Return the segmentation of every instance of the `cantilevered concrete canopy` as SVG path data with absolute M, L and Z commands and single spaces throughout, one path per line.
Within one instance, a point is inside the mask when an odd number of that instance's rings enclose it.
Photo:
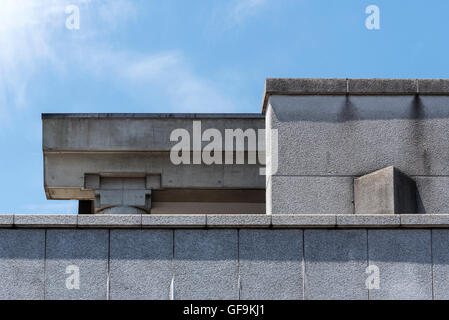
M 210 142 L 202 140 L 202 133 L 208 129 L 213 129 L 224 138 L 226 134 L 225 130 L 236 129 L 257 131 L 264 128 L 264 116 L 259 114 L 42 114 L 45 188 L 48 199 L 69 199 L 95 201 L 95 210 L 90 209 L 88 205 L 83 211 L 98 212 L 106 209 L 124 213 L 154 210 L 165 213 L 176 213 L 181 207 L 184 212 L 197 211 L 208 213 L 219 211 L 232 213 L 241 210 L 245 210 L 251 213 L 265 213 L 264 202 L 265 177 L 260 174 L 261 163 L 230 164 L 222 163 L 209 165 L 202 163 L 174 164 L 170 157 L 171 148 L 178 142 L 171 141 L 171 134 L 177 130 L 182 130 L 188 134 L 190 139 L 200 138 L 199 150 L 195 150 L 194 141 L 191 142 L 191 153 L 199 152 L 201 157 L 201 149 Z M 246 144 L 243 153 L 253 152 Z M 199 132 L 193 132 L 193 125 L 200 126 Z M 125 206 L 134 208 L 123 212 Z M 158 198 L 163 200 L 152 205 Z

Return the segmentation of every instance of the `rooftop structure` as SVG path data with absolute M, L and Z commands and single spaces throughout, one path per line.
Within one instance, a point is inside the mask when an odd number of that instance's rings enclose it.
M 0 299 L 395 299 L 449 299 L 449 84 L 448 80 L 316 79 L 267 79 L 261 114 L 43 114 L 43 140 L 45 189 L 48 199 L 74 199 L 80 202 L 78 215 L 0 215 Z

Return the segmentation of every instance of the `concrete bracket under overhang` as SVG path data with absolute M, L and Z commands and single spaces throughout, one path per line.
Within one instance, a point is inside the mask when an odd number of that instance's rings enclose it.
M 161 174 L 146 174 L 142 173 L 138 174 L 101 173 L 99 174 L 85 174 L 84 179 L 84 189 L 93 191 L 95 196 L 94 203 L 94 213 L 149 213 L 151 208 L 151 191 L 156 190 L 161 188 Z

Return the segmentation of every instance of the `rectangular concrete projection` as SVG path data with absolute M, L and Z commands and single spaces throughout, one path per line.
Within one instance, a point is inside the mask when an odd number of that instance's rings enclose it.
M 237 230 L 175 230 L 174 255 L 174 287 L 175 299 L 239 299 L 238 271 L 238 239 Z
M 417 212 L 416 187 L 416 182 L 392 166 L 373 172 L 358 178 L 354 179 L 354 196 L 355 214 L 404 214 Z
M 303 299 L 303 234 L 302 230 L 239 230 L 239 263 L 241 294 L 240 299 L 273 299 L 294 300 Z

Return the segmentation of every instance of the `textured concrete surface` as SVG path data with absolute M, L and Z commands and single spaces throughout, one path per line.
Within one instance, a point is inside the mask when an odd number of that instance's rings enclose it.
M 14 223 L 14 215 L 10 214 L 0 214 L 0 227 L 12 227 Z
M 449 213 L 449 177 L 437 177 L 413 177 L 416 181 L 418 192 L 418 212 L 423 213 Z
M 449 155 L 446 130 L 449 120 L 449 110 L 445 108 L 448 98 L 443 96 L 271 96 L 268 107 L 273 111 L 267 114 L 267 128 L 278 129 L 279 141 L 278 175 L 339 175 L 360 176 L 393 165 L 409 176 L 448 175 L 447 159 Z
M 109 241 L 108 230 L 53 230 L 47 230 L 46 251 L 46 299 L 56 300 L 63 299 L 80 300 L 93 299 L 102 300 L 107 299 L 108 275 L 108 261 Z M 79 269 L 79 289 L 73 287 L 71 281 L 67 287 L 68 277 L 75 276 L 72 265 Z
M 110 299 L 169 299 L 170 285 L 173 275 L 172 265 L 173 255 L 173 231 L 169 230 L 112 230 L 110 241 Z
M 418 82 L 419 88 L 419 92 L 420 94 L 441 95 L 445 95 L 449 94 L 449 80 L 447 79 L 419 79 Z
M 417 93 L 418 88 L 418 84 L 416 79 L 348 79 L 348 94 L 361 94 L 365 95 L 370 94 L 380 94 L 387 95 L 391 94 L 412 95 Z
M 377 290 L 370 290 L 370 299 L 432 299 L 432 278 L 431 245 L 431 230 L 368 230 L 368 248 L 369 264 L 377 266 L 380 272 L 380 288 Z
M 22 229 L 0 228 L 0 298 L 9 299 L 218 299 L 432 299 L 432 292 L 435 299 L 448 299 L 449 257 L 447 248 L 449 239 L 448 215 L 401 215 L 401 218 L 419 217 L 441 223 L 441 229 L 378 229 L 393 227 L 385 214 L 381 226 L 370 220 L 376 216 L 353 216 L 358 219 L 345 222 L 350 216 L 328 216 L 343 221 L 337 228 L 354 228 L 358 225 L 376 229 L 335 229 L 335 224 L 329 225 L 327 229 L 301 229 L 293 224 L 275 229 L 236 228 L 232 229 L 123 229 L 119 227 L 110 230 L 88 229 L 27 228 Z M 368 290 L 365 285 L 370 274 L 364 273 L 368 264 L 379 268 L 380 288 Z M 67 273 L 69 265 L 79 267 L 80 288 L 69 290 L 65 283 L 73 273 Z M 299 216 L 279 215 L 286 220 Z M 413 227 L 424 226 L 414 222 Z M 312 215 L 316 219 L 322 215 Z
M 59 228 L 68 227 L 76 227 L 77 223 L 77 219 L 78 215 L 70 214 L 57 215 L 57 214 L 48 215 L 36 214 L 26 214 L 22 215 L 14 215 L 14 225 L 17 227 L 55 227 Z
M 275 95 L 307 95 L 320 94 L 327 95 L 334 94 L 332 95 L 347 94 L 347 79 L 309 79 L 305 78 L 301 79 L 284 79 L 280 78 L 276 79 L 270 78 L 271 79 L 266 79 L 262 104 L 262 113 L 265 113 L 270 96 Z
M 129 215 L 111 214 L 113 215 L 98 214 L 94 215 L 90 214 L 86 214 L 82 215 L 78 215 L 78 227 L 92 228 L 105 227 L 112 227 L 117 226 L 125 228 L 141 227 L 141 223 L 142 215 L 135 215 L 131 214 Z
M 433 228 L 449 228 L 449 215 L 445 214 L 404 214 L 400 215 L 401 227 L 406 228 L 420 227 L 422 228 L 426 227 Z
M 173 228 L 178 227 L 187 228 L 206 227 L 206 215 L 155 215 L 151 214 L 149 215 L 142 215 L 142 228 L 157 227 L 166 227 Z
M 392 166 L 386 168 L 378 170 L 358 178 L 354 179 L 354 200 L 355 214 L 388 214 L 417 213 L 416 188 L 416 182 Z
M 271 216 L 263 214 L 259 215 L 247 215 L 244 214 L 240 215 L 207 215 L 207 226 L 214 227 L 243 227 L 256 228 L 269 227 L 271 224 Z
M 417 96 L 409 93 L 414 91 L 413 82 L 403 81 L 379 81 L 357 82 L 363 87 L 378 86 L 381 94 L 384 86 L 394 91 L 391 95 L 331 95 L 277 95 L 271 95 L 267 104 L 266 117 L 266 129 L 278 131 L 278 145 L 277 162 L 273 162 L 269 169 L 275 173 L 267 183 L 267 212 L 277 214 L 280 210 L 290 210 L 290 214 L 312 209 L 320 213 L 331 213 L 333 208 L 336 213 L 353 213 L 343 210 L 351 207 L 352 203 L 351 193 L 335 196 L 351 189 L 353 183 L 345 178 L 356 178 L 392 165 L 417 182 L 417 209 L 405 208 L 401 213 L 449 213 L 447 179 L 442 176 L 449 176 L 447 137 L 447 127 L 449 123 L 449 111 L 445 106 L 449 97 L 436 94 Z M 329 176 L 328 183 L 322 186 L 312 181 L 323 180 Z M 268 143 L 267 150 L 275 147 L 274 143 Z M 319 197 L 322 192 L 327 197 Z M 327 212 L 319 211 L 327 208 Z M 336 187 L 336 180 L 340 185 Z
M 239 264 L 241 293 L 240 294 L 240 299 L 303 299 L 303 253 L 302 230 L 240 230 L 239 239 Z
M 300 226 L 305 227 L 325 227 L 327 228 L 336 226 L 336 215 L 326 214 L 322 215 L 314 214 L 310 215 L 300 214 L 302 215 L 296 214 L 275 214 L 271 215 L 272 221 L 272 226 L 281 228 L 286 227 L 296 227 Z
M 347 227 L 367 227 L 367 226 L 383 228 L 390 227 L 399 227 L 401 223 L 401 215 L 339 215 L 335 218 L 337 218 L 337 226 L 342 228 Z
M 425 95 L 449 95 L 449 79 L 334 79 L 312 78 L 270 78 L 266 79 L 262 105 L 262 113 L 266 112 L 266 107 L 270 96 L 277 95 L 341 95 L 345 94 L 358 95 L 412 95 L 416 94 Z
M 239 299 L 238 274 L 238 239 L 237 230 L 175 230 L 174 262 L 175 284 L 175 299 Z
M 273 214 L 325 214 L 329 213 L 350 214 L 354 213 L 353 202 L 353 183 L 352 178 L 342 177 L 310 177 L 288 176 L 271 176 L 268 182 L 272 191 L 271 196 L 272 202 L 271 211 L 266 213 Z
M 234 117 L 225 116 L 221 118 L 216 115 L 212 117 L 206 114 L 204 118 L 199 117 L 171 118 L 154 117 L 148 116 L 135 117 L 134 114 L 122 114 L 122 117 L 86 117 L 82 114 L 69 116 L 51 117 L 43 116 L 43 151 L 129 151 L 164 152 L 169 151 L 174 144 L 170 139 L 170 135 L 173 130 L 184 127 L 192 136 L 192 121 L 201 121 L 201 127 L 203 131 L 212 128 L 220 130 L 224 138 L 224 129 L 233 129 L 240 128 L 244 130 L 249 129 L 264 128 L 264 118 L 260 114 L 234 115 Z M 203 141 L 203 147 L 209 142 Z
M 365 286 L 365 281 L 366 277 L 365 270 L 367 266 L 367 238 L 365 230 L 304 230 L 305 282 L 305 299 L 368 299 L 368 291 Z
M 240 228 L 271 228 L 275 229 L 294 228 L 307 228 L 311 229 L 318 228 L 351 228 L 358 227 L 370 229 L 387 228 L 400 228 L 404 229 L 420 227 L 431 228 L 449 228 L 449 214 L 402 214 L 390 215 L 362 214 L 358 215 L 352 214 L 337 214 L 283 214 L 263 215 L 259 214 L 249 215 L 161 215 L 131 215 L 130 220 L 122 217 L 109 225 L 105 224 L 106 215 L 90 215 L 88 227 L 83 223 L 77 227 L 81 229 L 93 229 L 97 228 L 106 229 L 171 229 L 175 228 L 184 229 L 218 229 L 227 228 L 231 229 Z M 0 215 L 0 223 L 3 218 L 4 224 L 0 224 L 0 229 L 71 229 L 76 227 L 67 224 L 64 218 L 52 220 L 52 215 L 40 215 L 35 224 L 9 224 L 14 220 L 16 215 Z M 144 220 L 141 225 L 133 222 L 140 219 Z M 45 222 L 51 221 L 51 224 L 42 224 Z M 111 215 L 113 219 L 117 215 Z M 209 223 L 205 224 L 207 219 Z
M 44 184 L 48 199 L 65 199 L 94 200 L 94 190 L 84 187 L 92 185 L 84 181 L 85 174 L 91 175 L 106 173 L 128 178 L 138 175 L 160 175 L 158 187 L 175 188 L 263 188 L 265 178 L 259 174 L 260 164 L 227 164 L 204 165 L 206 164 L 175 165 L 170 158 L 170 151 L 177 141 L 170 141 L 172 132 L 178 129 L 186 130 L 190 134 L 192 150 L 194 137 L 193 120 L 201 121 L 201 131 L 198 135 L 199 140 L 204 131 L 212 128 L 218 130 L 222 136 L 222 145 L 225 145 L 225 131 L 240 129 L 244 131 L 248 129 L 257 130 L 265 128 L 264 116 L 258 114 L 252 115 L 225 115 L 221 118 L 213 115 L 175 117 L 127 114 L 111 116 L 106 115 L 94 116 L 79 115 L 79 117 L 72 115 L 43 116 Z M 139 194 L 126 192 L 122 195 L 123 200 L 119 201 L 119 191 L 100 191 L 103 205 L 134 204 L 143 205 L 145 199 L 142 189 Z M 211 141 L 201 141 L 200 146 L 205 147 Z M 244 143 L 244 149 L 249 150 L 248 143 Z
M 0 299 L 44 299 L 44 287 L 45 269 L 44 265 L 45 257 L 45 230 L 25 230 L 3 229 L 0 232 Z
M 45 155 L 44 165 L 46 174 L 45 182 L 50 198 L 55 197 L 68 200 L 72 194 L 90 200 L 93 196 L 92 190 L 80 190 L 84 185 L 84 173 L 89 172 L 112 172 L 124 174 L 134 174 L 138 172 L 145 172 L 149 174 L 161 174 L 161 185 L 165 188 L 254 188 L 259 189 L 265 187 L 265 176 L 259 174 L 260 165 L 217 165 L 194 164 L 178 166 L 171 163 L 169 152 L 155 152 L 99 153 L 93 152 L 89 153 L 49 153 Z M 57 187 L 65 186 L 61 189 Z
M 449 300 L 449 234 L 449 230 L 432 230 L 432 249 L 433 271 L 433 289 L 434 299 L 441 300 Z

